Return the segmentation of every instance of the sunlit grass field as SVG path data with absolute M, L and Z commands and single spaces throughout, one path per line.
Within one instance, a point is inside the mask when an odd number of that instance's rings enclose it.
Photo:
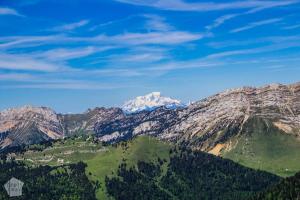
M 64 164 L 75 163 L 81 161 L 85 162 L 87 165 L 86 173 L 90 180 L 97 181 L 100 183 L 100 188 L 96 192 L 97 199 L 109 199 L 105 192 L 105 176 L 109 176 L 116 173 L 120 164 L 126 160 L 127 166 L 135 166 L 139 160 L 140 161 L 158 162 L 158 158 L 166 161 L 163 166 L 165 170 L 169 161 L 169 152 L 171 148 L 170 144 L 159 141 L 153 137 L 142 136 L 126 143 L 121 143 L 115 146 L 104 146 L 100 144 L 96 144 L 92 141 L 79 138 L 76 138 L 58 141 L 53 143 L 52 147 L 48 147 L 42 151 L 28 151 L 23 154 L 17 155 L 15 159 L 23 160 L 31 166 L 42 165 L 48 165 L 55 166 Z
M 228 152 L 224 152 L 222 156 L 228 158 L 241 164 L 248 167 L 252 168 L 259 169 L 270 172 L 283 177 L 291 176 L 300 171 L 300 140 L 291 135 L 289 135 L 272 126 L 271 122 L 263 122 L 258 120 L 254 120 L 247 134 L 239 138 L 235 148 Z

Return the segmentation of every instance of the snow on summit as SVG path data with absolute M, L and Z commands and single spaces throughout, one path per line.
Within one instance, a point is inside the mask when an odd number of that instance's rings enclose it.
M 178 107 L 185 107 L 185 104 L 182 103 L 178 100 L 167 97 L 161 96 L 161 92 L 153 92 L 143 96 L 139 96 L 134 99 L 130 100 L 126 102 L 125 103 L 122 108 L 124 112 L 129 113 L 139 112 L 140 111 L 147 110 L 151 111 L 158 107 L 163 106 L 164 106 L 170 109 L 174 109 Z

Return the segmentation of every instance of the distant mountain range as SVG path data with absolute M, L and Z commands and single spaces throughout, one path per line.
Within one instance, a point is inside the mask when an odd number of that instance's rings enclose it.
M 49 108 L 28 106 L 6 110 L 0 113 L 0 145 L 2 149 L 15 146 L 31 144 L 70 136 L 76 134 L 95 134 L 100 141 L 111 143 L 131 138 L 138 135 L 151 135 L 165 141 L 169 141 L 236 160 L 242 160 L 245 164 L 259 168 L 261 160 L 268 156 L 261 155 L 277 144 L 278 148 L 287 147 L 283 151 L 289 154 L 289 159 L 296 158 L 300 148 L 300 82 L 289 85 L 273 84 L 258 88 L 248 87 L 228 90 L 196 102 L 188 106 L 183 106 L 180 101 L 165 97 L 161 97 L 160 93 L 152 93 L 143 97 L 139 97 L 126 103 L 123 108 L 100 108 L 90 109 L 86 112 L 81 114 L 58 114 Z M 277 159 L 281 161 L 287 159 L 285 154 L 279 153 Z M 280 173 L 289 172 L 297 169 L 281 169 Z M 273 143 L 260 145 L 262 139 Z M 257 153 L 258 160 L 253 157 L 253 153 Z M 261 151 L 256 152 L 257 144 Z M 277 168 L 268 171 L 278 170 Z

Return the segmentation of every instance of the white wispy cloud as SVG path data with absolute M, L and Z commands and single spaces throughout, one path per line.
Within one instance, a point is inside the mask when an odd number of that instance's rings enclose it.
M 88 47 L 74 48 L 56 48 L 42 52 L 37 52 L 30 54 L 32 56 L 36 58 L 40 58 L 52 61 L 61 61 L 75 59 L 85 57 L 93 54 L 98 53 L 115 48 L 117 47 L 112 46 L 105 46 L 101 47 L 87 46 Z
M 96 48 L 94 47 L 83 47 L 85 48 L 71 49 L 67 49 L 61 48 L 49 50 L 35 55 L 35 56 L 44 58 L 50 60 L 67 60 L 75 58 L 79 58 L 87 56 L 92 54 L 96 52 Z
M 245 9 L 251 9 L 255 12 L 253 9 L 263 9 L 281 6 L 284 6 L 293 4 L 298 3 L 298 1 L 292 0 L 279 1 L 271 0 L 267 1 L 253 0 L 240 1 L 220 2 L 209 2 L 209 1 L 198 3 L 188 3 L 182 0 L 155 0 L 151 1 L 147 0 L 116 0 L 116 1 L 129 4 L 141 6 L 146 6 L 164 10 L 183 11 L 215 11 L 222 10 Z
M 283 43 L 300 40 L 300 35 L 291 35 L 289 36 L 272 36 L 255 38 L 254 40 L 225 40 L 218 42 L 209 42 L 207 45 L 210 47 L 218 49 L 221 48 L 236 47 L 240 46 L 244 46 L 262 44 L 276 44 Z
M 120 55 L 114 55 L 108 58 L 106 58 L 106 62 L 115 63 L 122 63 L 122 65 L 127 65 L 130 63 L 138 64 L 139 65 L 142 63 L 150 63 L 159 61 L 167 58 L 167 56 L 161 53 L 157 53 L 149 52 L 145 51 L 147 52 L 133 53 L 127 53 Z
M 31 71 L 56 72 L 57 71 L 71 71 L 73 72 L 85 66 L 75 66 L 76 70 L 73 68 L 68 66 L 65 62 L 73 59 L 85 57 L 111 49 L 132 49 L 128 52 L 122 53 L 117 56 L 105 56 L 104 59 L 93 58 L 88 64 L 91 64 L 95 66 L 99 63 L 112 66 L 113 65 L 121 65 L 132 64 L 137 65 L 143 63 L 150 63 L 162 60 L 168 58 L 165 52 L 168 51 L 168 47 L 186 43 L 201 39 L 205 35 L 176 31 L 171 31 L 169 32 L 132 33 L 126 33 L 112 36 L 100 35 L 93 37 L 73 37 L 58 35 L 40 37 L 34 36 L 23 36 L 4 38 L 0 38 L 3 41 L 0 46 L 5 47 L 4 50 L 13 50 L 16 48 L 24 48 L 43 45 L 54 44 L 64 44 L 73 43 L 80 44 L 81 47 L 71 48 L 54 48 L 47 50 L 38 50 L 30 52 L 25 55 L 16 53 L 15 54 L 7 53 L 0 54 L 0 69 L 14 70 Z M 96 74 L 103 76 L 116 76 L 117 73 L 120 76 L 138 76 L 142 73 L 135 71 L 122 69 L 122 71 L 118 71 L 99 71 Z M 158 51 L 150 47 L 145 47 L 148 45 L 163 45 L 165 46 Z M 92 46 L 85 46 L 87 45 L 94 45 Z
M 66 42 L 67 38 L 65 36 L 61 35 L 51 35 L 47 36 L 12 36 L 0 37 L 0 49 L 19 48 L 32 47 L 39 46 L 43 45 L 56 43 L 64 41 Z
M 17 81 L 32 80 L 33 76 L 31 74 L 17 73 L 0 73 L 0 81 L 4 81 L 2 80 L 9 81 Z
M 157 64 L 149 67 L 144 71 L 165 72 L 165 73 L 167 72 L 175 70 L 182 70 L 196 68 L 205 68 L 219 66 L 223 66 L 224 64 L 224 62 L 216 61 L 208 61 L 204 59 L 200 58 L 201 59 L 197 58 L 199 59 L 195 59 L 184 61 L 173 61 L 160 64 Z
M 298 42 L 287 42 L 287 43 L 280 44 L 282 43 L 276 44 L 274 44 L 261 47 L 247 49 L 243 49 L 228 51 L 220 52 L 208 55 L 208 56 L 205 57 L 211 59 L 220 58 L 234 56 L 239 55 L 243 55 L 256 54 L 260 53 L 271 52 L 280 50 L 285 49 L 296 47 L 300 47 L 300 43 Z
M 15 70 L 20 70 L 25 71 L 23 70 L 36 71 L 41 71 L 50 72 L 55 71 L 67 68 L 63 65 L 62 65 L 55 63 L 47 62 L 43 60 L 37 59 L 35 59 L 29 56 L 17 54 L 12 54 L 0 53 L 0 69 Z
M 89 24 L 90 21 L 88 20 L 80 20 L 80 21 L 72 23 L 66 24 L 60 26 L 54 27 L 49 30 L 53 31 L 71 31 L 78 28 L 82 27 L 88 24 Z
M 164 56 L 159 54 L 147 53 L 141 53 L 143 54 L 138 54 L 124 57 L 123 60 L 125 62 L 142 62 L 146 61 L 147 62 L 151 61 L 151 62 L 160 60 L 164 58 Z
M 299 66 L 295 65 L 291 66 L 292 65 L 287 65 L 283 63 L 284 64 L 278 64 L 266 66 L 262 67 L 262 68 L 270 71 L 271 72 L 277 72 L 288 71 L 295 70 L 299 69 Z
M 158 62 L 149 63 L 145 66 L 142 66 L 135 68 L 125 65 L 127 67 L 117 69 L 113 69 L 113 68 L 105 70 L 94 71 L 90 72 L 85 72 L 87 73 L 91 73 L 94 75 L 98 74 L 101 75 L 116 77 L 116 76 L 125 77 L 155 77 L 160 76 L 169 72 L 176 70 L 197 69 L 213 67 L 220 66 L 224 66 L 225 64 L 224 62 L 207 60 L 202 58 L 195 58 L 197 59 L 185 60 L 186 61 L 178 60 L 168 60 L 161 62 L 156 63 Z M 115 67 L 115 64 L 111 64 L 114 65 Z
M 209 30 L 216 28 L 223 24 L 227 21 L 236 17 L 240 15 L 241 14 L 227 14 L 229 15 L 224 15 L 214 20 L 214 22 L 210 25 L 206 26 L 206 29 Z
M 252 29 L 259 26 L 265 25 L 272 24 L 276 22 L 282 21 L 284 19 L 282 18 L 272 18 L 274 19 L 270 19 L 254 22 L 248 24 L 248 25 L 238 28 L 231 30 L 230 33 L 235 33 L 247 30 Z
M 108 90 L 122 88 L 126 87 L 126 85 L 106 84 L 95 82 L 78 82 L 68 83 L 62 82 L 64 83 L 44 83 L 36 84 L 38 83 L 32 84 L 18 84 L 6 86 L 7 87 L 3 86 L 3 87 L 8 88 L 18 88 L 37 89 L 55 89 L 82 90 Z
M 0 37 L 0 48 L 3 52 L 0 56 L 0 69 L 16 71 L 36 71 L 39 73 L 45 73 L 54 74 L 59 77 L 71 75 L 85 79 L 92 77 L 129 77 L 150 75 L 148 71 L 146 72 L 142 69 L 131 68 L 131 65 L 137 66 L 141 64 L 157 62 L 168 58 L 166 51 L 178 45 L 196 41 L 208 36 L 208 34 L 196 33 L 185 31 L 180 31 L 165 22 L 166 18 L 155 15 L 146 14 L 138 16 L 145 19 L 145 26 L 146 32 L 128 32 L 112 35 L 101 34 L 91 37 L 78 37 L 65 34 L 55 34 L 43 36 L 14 36 Z M 104 55 L 104 65 L 112 69 L 97 69 L 97 63 L 99 59 L 97 57 L 89 58 L 91 62 L 86 63 L 93 65 L 93 69 L 85 68 L 85 66 L 68 66 L 68 61 L 73 59 L 86 57 L 110 49 L 126 49 L 127 52 L 115 56 L 109 55 Z M 76 27 L 83 26 L 86 22 L 82 23 L 75 23 L 67 26 L 55 27 L 56 31 L 66 29 L 71 30 Z M 19 54 L 19 49 L 25 49 L 40 46 L 47 48 L 41 48 L 31 51 L 26 54 Z M 50 47 L 47 45 L 66 45 L 76 43 L 76 47 L 62 48 Z M 44 87 L 59 87 L 60 84 L 48 83 L 42 82 Z M 72 83 L 68 87 L 78 87 L 83 84 Z M 44 77 L 40 79 L 50 79 Z M 154 46 L 159 45 L 159 47 Z
M 130 15 L 126 17 L 120 19 L 114 20 L 99 24 L 93 26 L 88 29 L 91 31 L 93 31 L 102 28 L 107 28 L 107 26 L 124 23 L 130 23 L 130 20 L 135 19 L 142 18 L 146 19 L 144 28 L 147 30 L 153 31 L 167 31 L 174 30 L 175 28 L 166 22 L 166 18 L 163 17 L 158 15 L 152 14 L 141 14 L 137 15 Z
M 271 66 L 267 66 L 263 68 L 270 69 L 279 69 L 287 67 L 284 65 L 269 65 Z
M 99 40 L 110 42 L 114 42 L 118 44 L 140 45 L 147 44 L 151 44 L 168 45 L 184 43 L 193 41 L 201 39 L 206 36 L 205 34 L 195 33 L 180 31 L 170 31 L 166 32 L 159 32 L 137 33 L 127 33 L 118 35 L 110 36 L 102 35 L 98 37 L 98 41 Z M 97 40 L 97 38 L 94 39 Z
M 25 15 L 22 15 L 17 11 L 15 9 L 4 7 L 0 7 L 0 15 L 12 15 L 22 17 Z
M 259 56 L 254 58 L 252 57 L 243 58 L 232 60 L 234 59 L 226 59 L 227 63 L 231 65 L 238 65 L 243 66 L 246 64 L 252 64 L 256 66 L 260 66 L 263 68 L 267 68 L 267 66 L 280 65 L 285 65 L 289 62 L 296 63 L 300 60 L 299 55 L 295 55 L 297 56 L 280 56 L 275 59 L 275 58 L 268 56 L 269 57 L 263 56 Z M 223 60 L 225 60 L 224 58 Z M 289 64 L 290 66 L 290 63 Z
M 75 37 L 63 35 L 36 36 L 20 36 L 0 37 L 0 49 L 33 47 L 38 46 L 50 44 L 69 44 L 74 42 L 87 44 L 98 45 L 102 44 L 127 45 L 157 44 L 164 45 L 170 45 L 184 43 L 193 41 L 201 39 L 209 35 L 208 34 L 196 33 L 189 32 L 183 31 L 170 31 L 162 32 L 156 31 L 156 32 L 134 33 L 126 33 L 114 35 L 99 35 L 92 37 Z
M 69 72 L 50 72 L 52 73 L 44 72 L 31 74 L 29 73 L 23 73 L 15 72 L 17 73 L 0 72 L 0 88 L 21 88 L 44 89 L 89 89 L 93 90 L 110 89 L 114 89 L 134 86 L 135 85 L 130 85 L 129 81 L 123 81 L 119 79 L 113 82 L 108 82 L 102 78 L 105 77 L 129 77 L 136 76 L 133 70 L 127 69 L 101 69 L 97 70 L 79 69 L 80 70 Z
M 147 19 L 146 23 L 145 28 L 149 30 L 160 31 L 167 31 L 174 30 L 175 28 L 169 24 L 165 22 L 166 20 L 165 18 L 157 15 L 152 15 L 148 14 L 146 15 L 142 15 Z
M 123 22 L 128 21 L 137 17 L 139 17 L 139 15 L 132 15 L 119 19 L 113 20 L 98 24 L 93 26 L 88 29 L 89 31 L 93 31 L 98 29 L 101 28 L 108 28 L 106 27 L 112 25 L 116 24 L 125 23 Z
M 287 5 L 289 5 L 284 3 L 288 3 L 286 2 L 283 3 L 285 4 L 281 4 L 278 2 L 272 2 L 274 3 L 269 3 L 263 6 L 260 6 L 249 10 L 245 12 L 239 13 L 229 14 L 223 15 L 215 19 L 212 24 L 206 26 L 205 28 L 209 31 L 212 29 L 216 28 L 220 26 L 226 22 L 235 18 L 245 16 L 243 15 L 248 15 L 256 13 L 263 10 L 279 6 Z M 291 4 L 298 3 L 300 3 L 296 1 L 294 2 L 290 2 Z
M 105 58 L 100 58 L 98 62 L 97 60 L 92 64 L 107 62 L 112 64 L 110 65 L 132 65 L 130 64 L 139 65 L 149 63 L 157 62 L 162 60 L 166 60 L 172 57 L 168 54 L 169 48 L 165 47 L 143 47 L 137 46 L 139 47 L 133 47 L 131 48 L 127 51 L 121 54 L 120 53 L 112 54 L 108 56 L 105 56 Z
M 283 27 L 283 29 L 288 30 L 290 30 L 300 28 L 300 24 L 296 24 L 296 25 L 287 26 Z
M 127 87 L 130 85 L 116 82 L 114 83 L 108 83 L 99 78 L 104 76 L 121 77 L 128 77 L 137 76 L 137 74 L 131 74 L 135 71 L 124 69 L 112 69 L 94 70 L 90 70 L 80 69 L 76 71 L 72 71 L 72 73 L 66 72 L 52 72 L 50 73 L 46 72 L 36 73 L 34 75 L 29 73 L 22 73 L 0 72 L 0 88 L 19 88 L 42 89 L 88 89 L 92 90 L 113 89 Z
M 82 73 L 90 77 L 92 76 L 96 76 L 96 77 L 100 76 L 109 77 L 132 77 L 143 76 L 147 75 L 138 70 L 130 68 L 131 67 L 127 68 L 125 67 L 123 68 L 113 68 L 94 70 L 87 70 L 79 72 Z

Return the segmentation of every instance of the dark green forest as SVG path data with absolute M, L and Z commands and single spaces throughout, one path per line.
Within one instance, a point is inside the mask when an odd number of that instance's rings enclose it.
M 244 167 L 229 160 L 224 159 L 202 152 L 196 152 L 186 149 L 182 149 L 172 154 L 166 173 L 163 174 L 162 162 L 158 162 L 158 164 L 141 162 L 138 163 L 137 167 L 128 167 L 125 163 L 120 165 L 117 176 L 106 177 L 106 185 L 108 193 L 117 200 L 134 199 L 140 200 L 145 199 L 178 199 L 182 200 L 199 199 L 207 200 L 212 199 L 232 200 L 237 199 L 237 200 L 249 198 L 257 192 L 261 191 L 270 186 L 279 182 L 281 178 L 266 172 L 259 171 Z
M 67 166 L 53 167 L 46 166 L 42 166 L 34 168 L 29 167 L 23 164 L 13 161 L 8 162 L 0 162 L 0 184 L 3 186 L 12 176 L 24 182 L 22 196 L 18 197 L 14 197 L 14 199 L 25 200 L 61 200 L 66 199 L 79 200 L 83 199 L 92 200 L 96 199 L 95 194 L 95 185 L 90 182 L 85 174 L 86 165 L 82 162 L 75 164 L 71 164 Z M 1 187 L 0 192 L 0 199 L 3 200 L 7 199 L 11 199 L 7 194 L 4 187 Z
M 265 191 L 260 193 L 257 195 L 251 198 L 251 200 L 299 200 L 300 198 L 300 172 L 295 175 L 296 176 L 289 177 L 283 180 L 278 184 L 274 186 L 269 188 Z

